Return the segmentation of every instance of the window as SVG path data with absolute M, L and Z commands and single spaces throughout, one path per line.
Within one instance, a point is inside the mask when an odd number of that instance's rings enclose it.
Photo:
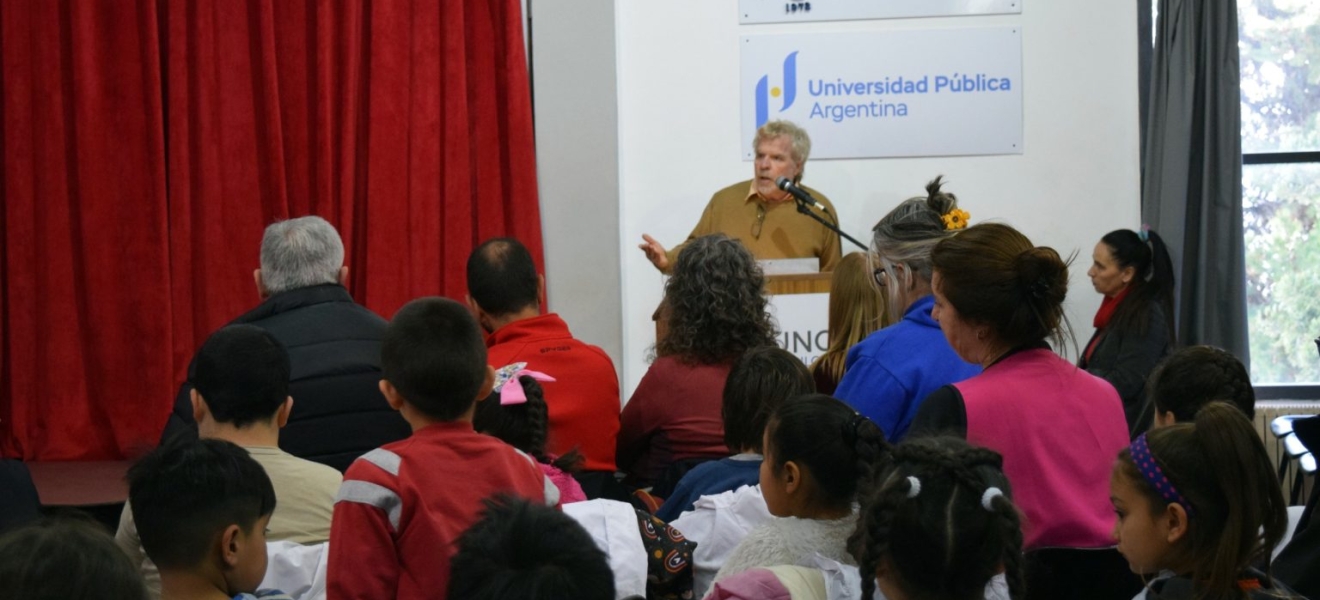
M 1243 199 L 1252 380 L 1259 384 L 1295 384 L 1320 382 L 1320 357 L 1312 340 L 1320 335 L 1320 177 L 1320 4 L 1312 0 L 1238 0 L 1243 168 Z
M 1320 3 L 1313 0 L 1238 0 L 1243 172 L 1244 244 L 1246 251 L 1248 329 L 1253 383 L 1267 387 L 1263 397 L 1276 395 L 1269 388 L 1288 398 L 1320 397 L 1320 357 L 1312 340 L 1320 336 L 1320 172 Z M 1138 16 L 1142 130 L 1145 131 L 1150 71 L 1159 0 L 1141 0 Z

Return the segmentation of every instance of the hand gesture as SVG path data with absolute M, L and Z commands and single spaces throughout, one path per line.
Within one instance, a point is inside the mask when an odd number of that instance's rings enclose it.
M 669 267 L 669 261 L 665 247 L 656 240 L 647 234 L 643 234 L 644 243 L 640 244 L 639 248 L 645 252 L 647 258 L 655 267 L 663 272 Z

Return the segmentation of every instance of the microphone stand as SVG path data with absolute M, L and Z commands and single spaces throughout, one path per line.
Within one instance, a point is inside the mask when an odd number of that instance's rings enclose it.
M 814 219 L 839 236 L 843 239 L 846 239 L 854 244 L 864 251 L 869 251 L 868 247 L 844 232 L 836 225 L 824 219 L 811 210 L 805 201 L 797 196 L 793 196 L 795 202 L 797 206 L 797 211 Z

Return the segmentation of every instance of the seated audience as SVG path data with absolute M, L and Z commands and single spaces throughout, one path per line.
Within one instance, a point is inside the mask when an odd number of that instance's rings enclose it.
M 541 469 L 558 488 L 561 505 L 587 500 L 582 488 L 571 475 L 580 467 L 582 457 L 575 449 L 562 456 L 546 454 L 547 422 L 547 408 L 543 395 L 543 389 L 539 382 L 555 382 L 554 378 L 546 374 L 525 369 L 526 363 L 516 363 L 496 370 L 496 381 L 491 396 L 477 404 L 473 419 L 473 426 L 476 431 L 494 437 L 535 458 Z
M 264 578 L 267 564 L 266 530 L 277 503 L 274 489 L 262 466 L 242 448 L 230 442 L 216 439 L 188 440 L 184 438 L 167 443 L 139 461 L 128 471 L 129 499 L 141 541 L 148 557 L 160 570 L 163 600 L 250 598 Z
M 457 541 L 458 550 L 450 562 L 453 572 L 447 597 L 457 600 L 615 600 L 614 578 L 606 557 L 589 535 L 574 519 L 552 508 L 532 504 L 520 499 L 502 496 L 485 502 L 486 508 L 479 519 Z
M 861 582 L 863 599 L 874 598 L 877 585 L 888 600 L 970 600 L 997 596 L 992 580 L 1002 572 L 1007 581 L 1008 595 L 1016 600 L 1022 598 L 1025 590 L 1022 553 L 1023 540 L 1018 511 L 1012 502 L 1009 482 L 1001 470 L 1002 459 L 995 451 L 973 447 L 960 440 L 947 438 L 915 438 L 893 447 L 891 460 L 886 462 L 876 477 L 877 486 L 863 501 L 858 526 L 850 540 L 851 551 L 865 576 Z
M 959 209 L 955 195 L 941 191 L 941 177 L 927 184 L 927 196 L 911 198 L 898 205 L 874 227 L 870 262 L 874 269 L 874 281 L 888 297 L 888 308 L 893 325 L 876 331 L 849 351 L 843 376 L 835 395 L 877 424 L 890 441 L 899 441 L 906 435 L 922 401 L 940 386 L 964 380 L 978 373 L 980 367 L 968 363 L 951 348 L 931 315 L 934 303 L 931 293 L 931 250 L 939 242 L 952 236 L 967 225 L 967 214 Z
M 1256 397 L 1246 367 L 1237 358 L 1227 351 L 1210 346 L 1199 345 L 1180 349 L 1172 353 L 1154 369 L 1146 386 L 1146 395 L 1153 408 L 1155 426 L 1165 426 L 1180 422 L 1191 422 L 1202 407 L 1213 401 L 1227 401 L 1241 410 L 1248 419 L 1254 419 Z
M 0 589 L 5 597 L 24 600 L 145 600 L 147 596 L 145 587 L 137 568 L 117 547 L 109 535 L 97 524 L 90 521 L 62 518 L 34 522 L 0 536 Z
M 845 372 L 845 360 L 850 349 L 874 332 L 890 324 L 887 295 L 880 293 L 875 284 L 867 255 L 861 252 L 854 252 L 845 256 L 832 273 L 829 298 L 828 348 L 810 367 L 818 393 L 833 394 Z
M 1151 427 L 1152 412 L 1144 390 L 1151 371 L 1176 343 L 1173 309 L 1174 280 L 1172 263 L 1163 241 L 1153 230 L 1134 231 L 1120 228 L 1107 234 L 1094 246 L 1092 267 L 1087 272 L 1093 286 L 1104 298 L 1094 320 L 1095 332 L 1083 351 L 1077 365 L 1113 384 L 1122 399 L 1131 437 L 1135 436 Z
M 1141 435 L 1120 453 L 1110 480 L 1110 498 L 1118 517 L 1112 534 L 1134 574 L 1160 574 L 1139 597 L 1175 600 L 1209 598 L 1302 598 L 1269 575 L 1269 554 L 1287 529 L 1287 507 L 1261 439 L 1238 409 L 1217 401 L 1200 410 L 1193 421 L 1155 429 Z
M 1034 246 L 1025 236 L 1007 225 L 992 223 L 975 226 L 939 243 L 932 252 L 934 315 L 953 349 L 966 361 L 982 365 L 983 374 L 937 390 L 921 405 L 912 432 L 947 432 L 1002 454 L 1005 473 L 1014 486 L 1014 503 L 1024 512 L 1024 548 L 1099 548 L 1112 546 L 1109 534 L 1113 516 L 1105 502 L 1105 480 L 1115 453 L 1129 441 L 1121 401 L 1111 384 L 1063 360 L 1048 347 L 1047 337 L 1061 344 L 1067 336 L 1063 303 L 1067 292 L 1068 266 L 1052 248 Z
M 621 406 L 618 379 L 612 360 L 600 348 L 575 339 L 562 319 L 555 313 L 542 314 L 540 309 L 544 293 L 544 280 L 536 271 L 531 255 L 525 246 L 511 237 L 487 240 L 469 255 L 466 270 L 469 304 L 487 334 L 488 362 L 497 366 L 523 362 L 531 370 L 552 374 L 556 380 L 543 385 L 549 420 L 545 451 L 557 456 L 566 456 L 576 448 L 584 459 L 580 476 L 591 497 L 597 497 L 612 483 L 616 467 L 615 455 Z
M 872 472 L 887 452 L 887 443 L 876 425 L 841 402 L 829 396 L 814 394 L 787 400 L 776 409 L 766 427 L 760 485 L 768 510 L 776 518 L 756 528 L 739 544 L 716 575 L 715 582 L 752 568 L 782 565 L 803 565 L 815 555 L 847 564 L 855 564 L 845 544 L 858 521 L 854 506 L 860 490 L 866 490 Z
M 288 349 L 291 366 L 290 394 L 298 400 L 280 437 L 280 447 L 290 454 L 333 467 L 341 472 L 362 453 L 408 435 L 408 424 L 386 404 L 376 385 L 380 379 L 380 341 L 385 329 L 385 320 L 355 302 L 346 288 L 349 267 L 344 265 L 344 245 L 336 229 L 321 217 L 309 216 L 277 222 L 266 228 L 261 244 L 260 267 L 253 273 L 261 304 L 229 323 L 254 325 L 268 331 Z M 195 365 L 189 365 L 189 380 L 181 387 L 161 441 L 177 435 L 197 435 L 190 392 Z
M 479 516 L 482 500 L 503 492 L 553 506 L 558 503 L 558 491 L 532 459 L 494 438 L 476 433 L 471 425 L 476 402 L 490 395 L 495 373 L 487 364 L 486 348 L 474 318 L 463 305 L 443 298 L 420 298 L 402 306 L 387 328 L 380 355 L 384 376 L 379 385 L 389 405 L 400 411 L 413 429 L 413 436 L 363 455 L 348 469 L 334 509 L 329 550 L 327 590 L 330 598 L 392 598 L 408 600 L 446 596 L 455 541 Z
M 293 456 L 279 449 L 280 428 L 286 423 L 295 401 L 289 396 L 290 361 L 283 345 L 269 332 L 253 325 L 233 325 L 218 330 L 205 341 L 194 358 L 190 394 L 193 415 L 201 437 L 228 441 L 243 447 L 261 466 L 272 482 L 279 504 L 266 527 L 269 539 L 307 544 L 323 543 L 329 539 L 334 500 L 342 478 L 339 472 L 328 466 Z M 160 579 L 155 566 L 145 556 L 134 519 L 134 508 L 130 500 L 122 510 L 116 541 L 134 563 L 140 565 L 152 597 L 160 597 Z
M 637 487 L 650 487 L 677 462 L 694 463 L 726 456 L 721 415 L 721 394 L 733 362 L 751 347 L 775 345 L 775 326 L 768 312 L 762 271 L 748 251 L 740 243 L 721 234 L 702 237 L 690 242 L 678 257 L 672 275 L 666 283 L 661 318 L 668 331 L 656 344 L 656 358 L 623 409 L 617 456 L 620 468 L 629 475 L 628 482 Z
M 759 483 L 763 435 L 766 423 L 777 406 L 788 399 L 812 392 L 813 384 L 810 373 L 796 356 L 776 346 L 763 346 L 750 349 L 734 364 L 724 387 L 722 410 L 725 443 L 734 456 L 700 464 L 684 475 L 655 516 L 669 523 L 691 508 L 700 496 L 716 494 Z

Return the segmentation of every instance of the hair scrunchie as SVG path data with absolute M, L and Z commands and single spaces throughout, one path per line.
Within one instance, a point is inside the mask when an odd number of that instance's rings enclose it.
M 909 490 L 907 491 L 906 498 L 911 499 L 917 497 L 920 493 L 922 487 L 919 479 L 914 476 L 908 476 L 907 480 L 909 484 Z

